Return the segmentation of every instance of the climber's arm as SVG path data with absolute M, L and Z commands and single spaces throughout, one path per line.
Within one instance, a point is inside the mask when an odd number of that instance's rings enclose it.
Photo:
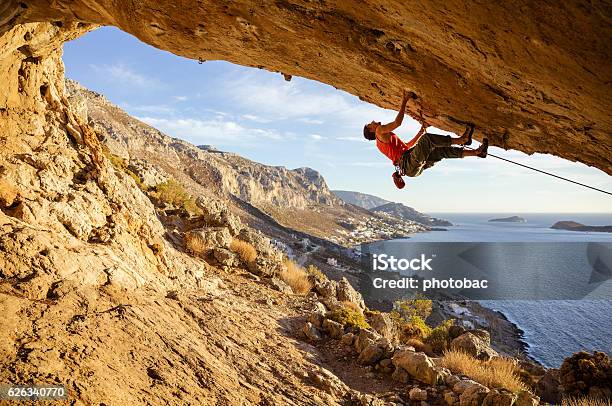
M 387 124 L 381 125 L 376 129 L 376 135 L 381 141 L 386 142 L 390 136 L 390 132 L 402 125 L 403 119 L 405 115 L 405 111 L 407 102 L 411 96 L 411 93 L 405 90 L 404 89 L 401 107 L 394 121 Z

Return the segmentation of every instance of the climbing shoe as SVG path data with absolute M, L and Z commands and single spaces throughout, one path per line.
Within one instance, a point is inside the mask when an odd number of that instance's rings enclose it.
M 467 141 L 462 145 L 467 146 L 468 146 L 472 144 L 472 136 L 474 132 L 475 127 L 474 124 L 470 123 L 471 124 L 468 124 L 466 132 L 467 132 L 468 137 L 468 141 Z
M 404 188 L 405 184 L 405 182 L 397 170 L 396 172 L 394 172 L 392 176 L 395 186 L 400 189 Z
M 482 144 L 480 148 L 481 151 L 479 152 L 477 156 L 482 158 L 486 158 L 487 156 L 488 144 L 488 139 L 486 138 L 484 138 L 482 142 Z

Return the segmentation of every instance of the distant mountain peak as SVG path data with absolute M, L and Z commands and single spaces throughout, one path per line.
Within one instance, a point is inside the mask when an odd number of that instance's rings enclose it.
M 375 207 L 383 205 L 391 202 L 376 196 L 364 193 L 352 191 L 340 190 L 331 190 L 334 194 L 347 203 L 355 205 L 369 210 Z

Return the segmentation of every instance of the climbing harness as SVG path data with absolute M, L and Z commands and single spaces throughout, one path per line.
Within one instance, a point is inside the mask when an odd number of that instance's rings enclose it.
M 553 177 L 572 183 L 600 192 L 605 194 L 612 195 L 612 192 L 601 189 L 576 181 L 554 174 L 549 172 L 526 165 L 519 163 L 503 157 L 492 154 L 493 153 L 488 153 L 488 157 L 489 156 L 511 163 L 534 171 Z M 465 147 L 472 150 L 477 148 Z

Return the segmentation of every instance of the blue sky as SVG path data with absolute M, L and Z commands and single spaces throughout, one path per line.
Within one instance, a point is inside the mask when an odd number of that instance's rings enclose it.
M 281 74 L 215 61 L 199 63 L 152 47 L 117 29 L 104 27 L 64 45 L 66 76 L 105 96 L 130 114 L 170 135 L 197 144 L 211 144 L 222 150 L 235 152 L 255 161 L 292 168 L 307 166 L 321 171 L 331 189 L 354 190 L 401 202 L 425 212 L 500 212 L 514 213 L 543 212 L 612 212 L 612 200 L 609 196 L 526 170 L 493 158 L 481 159 L 445 160 L 416 178 L 406 178 L 407 187 L 402 190 L 396 189 L 391 179 L 393 165 L 375 149 L 374 142 L 367 142 L 362 135 L 362 126 L 373 119 L 384 122 L 392 120 L 396 113 L 361 101 L 356 97 L 327 85 L 296 77 L 287 83 Z M 607 190 L 612 190 L 612 178 L 599 170 L 548 155 L 527 155 L 520 152 L 490 148 L 490 152 Z M 417 132 L 419 125 L 408 117 L 396 132 L 401 138 L 409 139 Z

